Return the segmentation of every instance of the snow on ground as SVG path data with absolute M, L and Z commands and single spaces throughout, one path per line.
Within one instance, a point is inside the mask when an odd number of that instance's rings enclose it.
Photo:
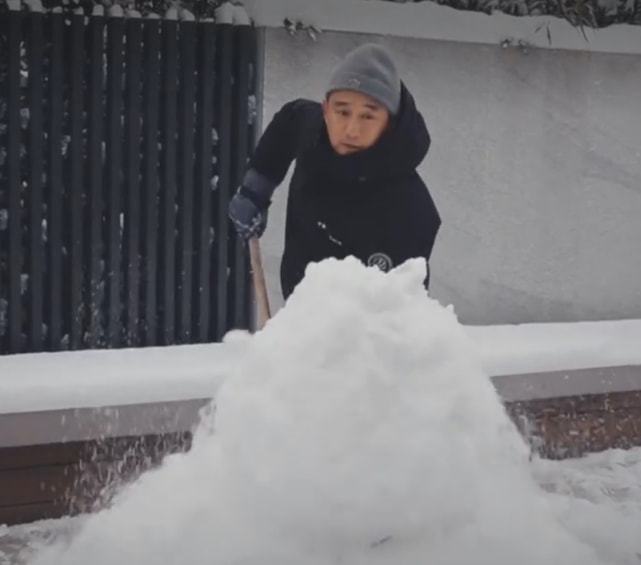
M 584 28 L 583 32 L 562 19 L 549 16 L 517 17 L 496 12 L 490 16 L 483 13 L 459 10 L 432 2 L 419 2 L 397 3 L 377 0 L 264 0 L 243 0 L 244 4 L 251 18 L 260 26 L 281 27 L 285 18 L 324 30 L 343 31 L 498 45 L 506 41 L 514 45 L 522 44 L 546 48 L 619 53 L 641 53 L 641 26 L 615 25 L 596 30 Z
M 580 459 L 562 461 L 534 460 L 532 468 L 535 479 L 544 489 L 554 494 L 552 501 L 565 528 L 580 539 L 596 548 L 603 563 L 639 564 L 641 558 L 641 447 L 630 450 L 612 450 L 603 453 L 591 454 Z
M 313 266 L 284 309 L 256 336 L 236 331 L 227 336 L 227 344 L 236 351 L 236 360 L 217 393 L 215 419 L 204 420 L 190 453 L 168 457 L 161 468 L 148 473 L 121 493 L 112 508 L 85 519 L 79 532 L 54 543 L 30 558 L 31 565 L 143 563 L 166 564 L 234 563 L 270 565 L 420 563 L 537 564 L 638 563 L 641 541 L 636 531 L 641 520 L 640 450 L 592 458 L 577 464 L 528 461 L 528 451 L 506 415 L 477 354 L 476 348 L 450 310 L 427 298 L 422 287 L 425 266 L 416 259 L 386 275 L 352 260 L 329 260 Z
M 626 451 L 616 450 L 590 455 L 581 459 L 560 461 L 535 460 L 530 463 L 534 478 L 551 496 L 550 501 L 556 508 L 564 527 L 577 536 L 600 547 L 601 555 L 620 555 L 608 561 L 638 565 L 633 556 L 638 550 L 638 524 L 641 517 L 641 448 Z M 0 565 L 22 565 L 27 563 L 52 543 L 65 544 L 78 534 L 84 523 L 92 517 L 83 516 L 56 520 L 51 520 L 11 527 L 0 526 Z
M 68 543 L 79 531 L 88 516 L 82 516 L 53 520 L 46 520 L 9 527 L 0 523 L 0 565 L 22 565 L 28 562 L 37 553 L 52 543 Z

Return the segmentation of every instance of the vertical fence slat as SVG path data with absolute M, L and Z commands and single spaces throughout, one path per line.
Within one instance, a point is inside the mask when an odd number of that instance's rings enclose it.
M 62 286 L 63 282 L 62 247 L 62 212 L 63 206 L 62 155 L 61 151 L 63 114 L 63 29 L 64 23 L 62 14 L 52 14 L 50 18 L 51 46 L 49 83 L 49 97 L 48 184 L 48 246 L 49 252 L 48 324 L 49 330 L 48 349 L 56 350 L 61 348 L 62 332 Z
M 30 237 L 29 252 L 28 286 L 29 290 L 29 340 L 28 347 L 30 351 L 41 351 L 43 347 L 43 300 L 44 284 L 43 207 L 43 159 L 44 155 L 43 138 L 43 113 L 42 109 L 43 99 L 43 13 L 34 12 L 29 15 L 28 66 L 28 102 L 29 106 L 28 147 L 27 152 L 28 160 L 28 174 L 29 230 Z
M 194 232 L 193 222 L 194 180 L 194 130 L 195 70 L 196 22 L 184 21 L 180 27 L 180 87 L 179 102 L 180 108 L 179 125 L 178 198 L 179 209 L 178 224 L 178 274 L 177 297 L 177 340 L 181 343 L 189 343 L 192 334 L 193 246 Z
M 158 165 L 158 135 L 160 92 L 160 22 L 156 20 L 146 20 L 144 28 L 144 43 L 145 47 L 144 66 L 145 71 L 143 88 L 144 110 L 143 141 L 143 187 L 144 211 L 143 220 L 144 284 L 144 345 L 156 345 L 158 337 L 158 302 L 157 295 L 158 251 L 158 204 L 159 188 Z
M 234 158 L 232 177 L 232 185 L 236 186 L 241 181 L 246 165 L 249 146 L 248 100 L 249 96 L 249 72 L 252 29 L 248 26 L 237 26 L 235 30 L 236 50 L 236 70 L 234 99 L 234 134 L 233 138 Z M 248 328 L 249 312 L 248 306 L 249 296 L 247 256 L 247 245 L 239 237 L 234 237 L 233 270 L 233 296 L 232 301 L 233 307 L 232 322 L 234 328 Z
M 71 350 L 82 348 L 86 314 L 83 291 L 86 270 L 85 265 L 84 226 L 84 181 L 83 114 L 85 106 L 85 99 L 83 91 L 84 59 L 85 54 L 84 41 L 85 28 L 82 15 L 73 15 L 71 21 L 69 52 L 70 66 L 69 73 L 69 107 L 70 133 L 69 158 L 70 244 L 69 276 L 70 282 L 69 329 L 70 333 L 69 344 Z
M 196 284 L 196 312 L 197 326 L 195 335 L 200 342 L 207 342 L 210 338 L 211 294 L 211 257 L 212 207 L 211 188 L 213 149 L 212 135 L 214 102 L 214 67 L 216 27 L 213 23 L 205 23 L 200 28 L 202 41 L 200 46 L 198 107 L 199 111 L 197 142 L 197 158 L 195 188 L 198 216 L 198 227 L 197 258 L 198 272 Z
M 0 194 L 5 197 L 0 199 L 0 206 L 4 206 L 0 211 L 0 223 L 5 224 L 0 227 L 0 355 L 9 352 L 8 343 L 7 309 L 8 305 L 8 232 L 7 227 L 8 215 L 8 194 L 7 161 L 6 144 L 0 148 L 0 179 L 4 180 L 3 190 Z M 6 131 L 7 125 L 6 121 L 8 106 L 8 80 L 0 81 L 0 127 Z M 6 53 L 8 53 L 8 18 L 1 18 L 0 23 L 0 40 L 6 47 Z M 5 67 L 9 60 L 5 59 Z
M 122 337 L 122 305 L 121 296 L 122 242 L 121 216 L 122 210 L 122 186 L 121 179 L 123 164 L 122 98 L 124 19 L 120 17 L 110 17 L 107 22 L 107 63 L 106 106 L 107 116 L 105 176 L 106 180 L 106 232 L 107 250 L 106 265 L 107 299 L 106 303 L 107 309 L 106 342 L 109 347 L 119 347 Z
M 217 38 L 217 47 L 218 91 L 217 95 L 218 157 L 218 183 L 216 197 L 216 223 L 217 229 L 215 269 L 216 275 L 216 291 L 214 316 L 216 321 L 215 340 L 221 340 L 228 328 L 228 301 L 229 233 L 227 211 L 231 189 L 230 184 L 231 149 L 231 134 L 232 78 L 233 26 L 228 24 L 220 24 Z
M 104 16 L 91 16 L 89 24 L 89 61 L 90 67 L 88 100 L 89 104 L 88 151 L 89 224 L 88 228 L 89 242 L 89 315 L 88 344 L 92 349 L 102 344 L 104 336 L 101 321 L 102 296 L 104 292 L 102 277 L 104 269 L 102 237 L 103 195 L 103 88 L 103 48 Z
M 161 224 L 161 284 L 160 309 L 162 314 L 161 341 L 164 345 L 175 343 L 175 283 L 176 241 L 175 237 L 176 221 L 176 144 L 177 122 L 177 82 L 178 68 L 177 21 L 163 21 L 163 72 L 161 89 L 163 105 L 162 114 L 162 145 Z
M 9 11 L 8 16 L 8 46 L 9 50 L 7 79 L 8 83 L 8 100 L 7 109 L 8 117 L 7 142 L 9 208 L 8 212 L 9 216 L 9 272 L 8 317 L 9 345 L 10 351 L 16 353 L 22 351 L 22 320 L 21 275 L 23 256 L 21 236 L 22 210 L 20 199 L 21 186 L 20 177 L 20 48 L 23 20 L 23 14 L 18 11 Z
M 137 346 L 140 342 L 139 332 L 140 296 L 140 215 L 141 211 L 140 192 L 140 152 L 141 122 L 141 94 L 140 84 L 142 52 L 142 25 L 140 19 L 130 19 L 127 24 L 126 46 L 126 103 L 125 176 L 126 198 L 125 226 L 126 282 L 126 346 Z M 146 206 L 151 206 L 151 202 L 146 202 Z

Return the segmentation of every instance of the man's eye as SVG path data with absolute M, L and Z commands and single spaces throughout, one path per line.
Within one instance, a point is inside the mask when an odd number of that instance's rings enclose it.
M 370 114 L 366 114 L 361 117 L 366 120 L 370 120 L 374 119 L 374 116 Z

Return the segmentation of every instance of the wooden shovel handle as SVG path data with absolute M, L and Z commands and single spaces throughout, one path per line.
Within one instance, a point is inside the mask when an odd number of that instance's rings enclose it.
M 261 256 L 260 246 L 258 238 L 251 238 L 249 241 L 249 246 L 251 267 L 255 298 L 257 307 L 257 330 L 262 329 L 267 321 L 271 316 L 270 308 L 266 285 Z

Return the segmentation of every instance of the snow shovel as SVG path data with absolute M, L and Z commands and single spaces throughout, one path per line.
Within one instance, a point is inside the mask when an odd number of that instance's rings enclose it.
M 249 239 L 249 245 L 251 269 L 257 310 L 256 329 L 260 331 L 271 316 L 270 308 L 265 279 L 262 263 L 259 239 L 254 237 Z

